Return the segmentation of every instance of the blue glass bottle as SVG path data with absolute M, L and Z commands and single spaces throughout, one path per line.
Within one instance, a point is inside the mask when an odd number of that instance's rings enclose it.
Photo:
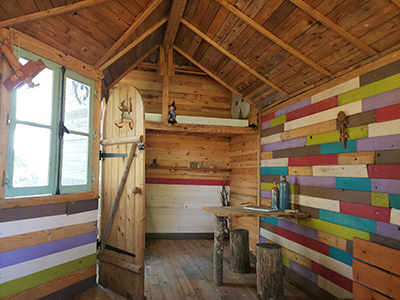
M 279 203 L 279 209 L 282 210 L 290 209 L 289 196 L 289 184 L 286 179 L 286 177 L 287 176 L 283 175 L 283 178 L 280 183 Z
M 278 208 L 279 194 L 279 190 L 277 186 L 277 182 L 274 182 L 274 185 L 271 191 L 271 208 Z

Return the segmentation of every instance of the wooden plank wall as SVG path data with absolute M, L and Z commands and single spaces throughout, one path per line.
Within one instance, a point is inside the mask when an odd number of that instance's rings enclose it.
M 189 75 L 181 75 L 175 74 L 174 78 L 170 78 L 169 89 L 169 103 L 175 101 L 177 108 L 177 115 L 185 115 L 224 118 L 230 118 L 231 102 L 232 96 L 231 92 L 209 77 Z M 121 83 L 130 84 L 134 85 L 140 92 L 145 106 L 146 113 L 161 113 L 162 94 L 163 86 L 163 81 L 162 77 L 158 77 L 157 73 L 144 71 L 134 70 L 128 74 L 125 78 L 121 80 Z
M 271 195 L 272 182 L 279 180 L 281 175 L 287 175 L 291 186 L 291 201 L 293 206 L 311 214 L 311 221 L 299 220 L 298 224 L 272 218 L 262 218 L 260 232 L 261 240 L 272 241 L 284 246 L 283 257 L 286 274 L 318 296 L 325 299 L 344 298 L 351 298 L 353 290 L 353 238 L 355 237 L 400 250 L 400 177 L 398 171 L 400 167 L 400 76 L 397 62 L 366 74 L 335 87 L 268 114 L 262 116 L 261 147 L 261 202 L 268 203 Z M 340 141 L 335 119 L 339 110 L 346 113 L 348 139 L 344 150 Z
M 259 141 L 259 136 L 249 135 L 251 136 L 241 135 L 242 136 L 232 137 L 230 145 L 230 165 L 232 169 L 231 174 L 230 206 L 234 206 L 257 205 L 258 185 L 258 161 L 259 149 L 258 145 Z M 256 249 L 256 245 L 259 241 L 258 230 L 258 222 L 257 218 L 237 218 L 232 220 L 232 229 L 241 229 L 241 228 L 249 230 L 249 239 L 250 251 L 255 253 Z

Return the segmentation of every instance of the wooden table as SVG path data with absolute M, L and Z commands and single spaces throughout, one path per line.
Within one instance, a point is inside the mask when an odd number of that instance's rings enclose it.
M 203 207 L 203 209 L 215 215 L 215 222 L 214 245 L 214 260 L 213 264 L 214 282 L 215 285 L 220 286 L 223 284 L 223 252 L 224 248 L 223 237 L 223 233 L 224 217 L 268 217 L 291 218 L 305 219 L 311 216 L 308 214 L 299 212 L 295 213 L 286 213 L 280 210 L 272 212 L 266 212 L 244 209 L 244 207 L 238 206 L 233 207 L 229 206 L 230 207 Z

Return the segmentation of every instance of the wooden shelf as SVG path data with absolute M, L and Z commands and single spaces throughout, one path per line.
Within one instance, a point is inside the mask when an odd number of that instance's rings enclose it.
M 305 219 L 310 218 L 310 214 L 300 212 L 292 213 L 285 213 L 284 211 L 280 210 L 272 212 L 264 212 L 252 210 L 248 210 L 241 206 L 227 206 L 223 207 L 203 207 L 203 209 L 217 216 L 222 217 L 269 217 L 290 218 Z

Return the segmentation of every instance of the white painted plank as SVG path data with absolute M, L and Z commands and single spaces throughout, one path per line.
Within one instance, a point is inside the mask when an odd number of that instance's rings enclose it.
M 325 177 L 323 176 L 332 177 L 363 177 L 368 178 L 368 170 L 367 165 L 330 165 L 328 166 L 313 166 L 312 168 L 313 172 L 313 176 L 320 176 Z
M 260 228 L 260 235 L 292 251 L 312 260 L 348 278 L 352 279 L 352 267 L 339 261 L 316 251 L 294 242 L 262 228 Z
M 313 207 L 315 208 L 328 210 L 338 212 L 340 211 L 340 205 L 339 201 L 322 198 L 315 197 L 304 195 L 300 195 L 292 194 L 291 193 L 290 198 L 291 203 L 298 204 L 304 206 Z
M 400 119 L 396 119 L 398 120 L 394 120 L 385 122 L 377 123 L 373 123 L 368 125 L 368 136 L 371 137 L 376 137 L 383 136 L 400 134 Z
M 248 127 L 248 120 L 242 119 L 214 118 L 206 117 L 186 116 L 182 115 L 177 115 L 176 119 L 179 124 L 185 124 L 208 125 L 226 126 L 239 127 Z M 149 113 L 145 113 L 145 121 L 161 122 L 162 118 L 162 114 Z
M 351 299 L 353 298 L 353 294 L 339 286 L 332 282 L 319 275 L 318 276 L 318 286 L 339 299 Z
M 25 262 L 0 269 L 0 284 L 25 276 L 53 267 L 63 264 L 76 259 L 84 257 L 88 255 L 96 253 L 96 243 L 89 244 L 53 254 Z
M 345 112 L 346 116 L 356 114 L 362 112 L 362 100 L 360 100 L 355 102 L 344 105 L 327 110 L 308 116 L 302 118 L 287 122 L 284 125 L 284 130 L 286 131 L 296 129 L 302 127 L 319 123 L 330 120 L 336 119 L 338 112 L 343 111 Z
M 98 211 L 96 210 L 75 214 L 69 215 L 61 215 L 29 219 L 15 221 L 5 222 L 0 223 L 0 238 L 44 230 L 74 225 L 98 220 Z
M 311 104 L 316 103 L 334 96 L 336 96 L 355 89 L 361 86 L 360 85 L 359 77 L 353 79 L 336 86 L 323 91 L 313 96 L 311 96 Z
M 391 224 L 400 225 L 400 210 L 392 208 L 391 207 L 390 216 L 390 222 Z
M 261 167 L 266 167 L 283 166 L 288 166 L 288 162 L 289 158 L 276 158 L 278 159 L 273 159 L 261 160 Z
M 276 134 L 264 137 L 261 138 L 261 145 L 263 145 L 267 144 L 281 141 L 281 133 L 278 133 Z

